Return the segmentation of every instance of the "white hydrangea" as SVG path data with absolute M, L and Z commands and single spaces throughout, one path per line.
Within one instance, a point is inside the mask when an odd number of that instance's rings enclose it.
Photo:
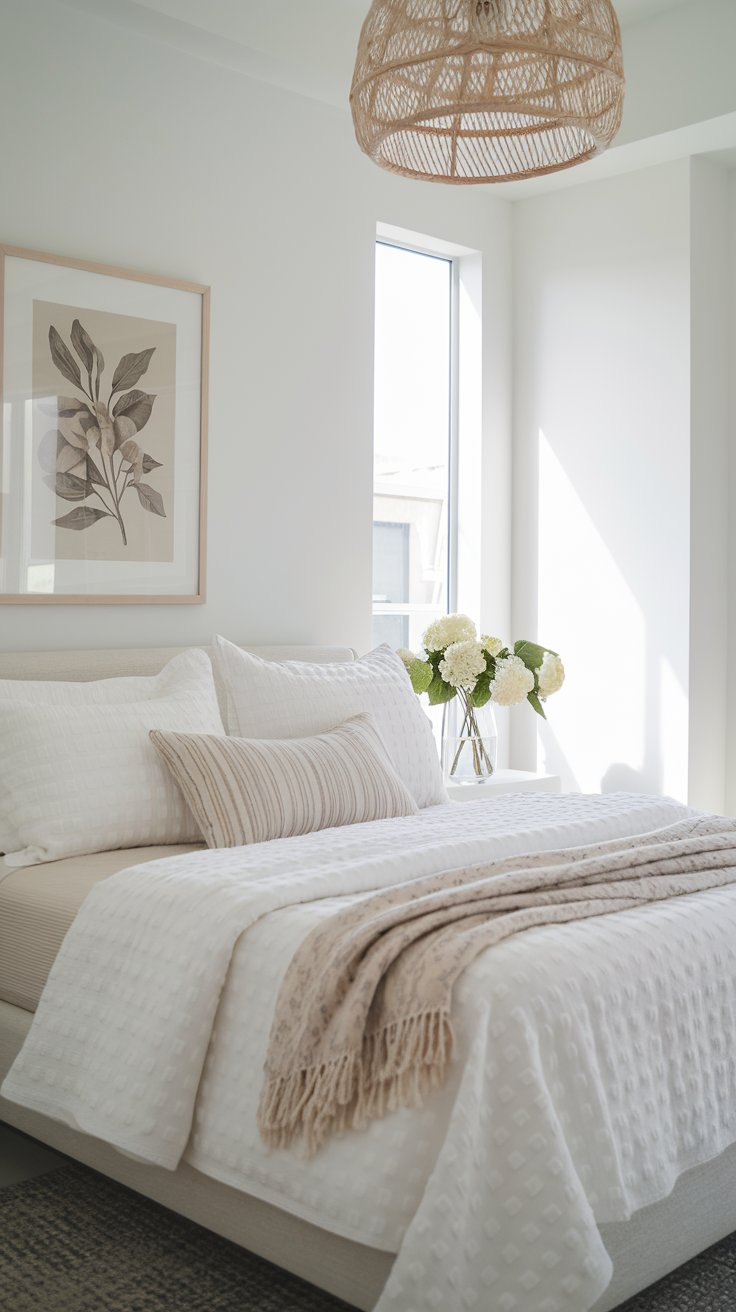
M 450 645 L 458 642 L 475 641 L 477 636 L 476 626 L 470 618 L 462 614 L 455 614 L 442 617 L 430 624 L 424 633 L 422 641 L 424 648 L 427 652 L 442 651 Z
M 503 649 L 505 645 L 501 639 L 488 635 L 484 635 L 480 638 L 483 649 L 493 657 L 497 656 Z
M 444 655 L 439 664 L 439 672 L 446 683 L 455 688 L 470 689 L 474 687 L 478 677 L 486 668 L 485 656 L 481 644 L 475 640 L 465 640 L 452 643 L 446 648 Z
M 546 698 L 558 691 L 563 685 L 565 677 L 564 665 L 559 656 L 551 652 L 547 651 L 544 656 L 542 664 L 537 672 L 540 697 Z
M 511 655 L 496 662 L 495 676 L 490 685 L 491 698 L 498 705 L 509 706 L 521 703 L 534 688 L 534 677 L 518 656 Z
M 404 665 L 408 670 L 411 665 L 417 658 L 413 652 L 408 649 L 401 648 L 396 651 L 397 656 L 400 658 Z

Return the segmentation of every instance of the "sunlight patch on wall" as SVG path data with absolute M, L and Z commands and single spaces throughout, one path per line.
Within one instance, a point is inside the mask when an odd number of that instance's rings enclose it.
M 548 705 L 549 722 L 541 735 L 543 770 L 563 775 L 563 785 L 590 791 L 643 788 L 648 707 L 646 629 L 643 612 L 613 556 L 543 432 L 539 432 L 539 635 L 563 657 L 567 675 L 565 687 Z
M 659 699 L 659 728 L 661 771 L 661 792 L 684 802 L 688 801 L 688 761 L 689 705 L 688 697 L 669 660 L 663 657 L 660 661 Z

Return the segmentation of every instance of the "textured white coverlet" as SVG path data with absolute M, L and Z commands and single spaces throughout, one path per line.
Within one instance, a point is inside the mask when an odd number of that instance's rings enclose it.
M 457 1059 L 449 1083 L 418 1112 L 404 1110 L 333 1143 L 312 1161 L 264 1150 L 256 1134 L 255 1110 L 276 991 L 297 943 L 341 899 L 464 862 L 639 833 L 672 823 L 686 812 L 675 803 L 618 795 L 596 797 L 521 795 L 466 807 L 442 806 L 402 820 L 379 822 L 241 849 L 171 858 L 116 875 L 93 890 L 65 941 L 23 1051 L 2 1088 L 5 1096 L 101 1137 L 149 1161 L 173 1168 L 182 1154 L 197 1168 L 348 1236 L 399 1254 L 379 1312 L 479 1307 L 484 1312 L 587 1312 L 611 1277 L 596 1222 L 621 1219 L 669 1192 L 679 1172 L 715 1155 L 736 1139 L 736 894 L 726 889 L 570 926 L 538 929 L 486 952 L 462 978 L 456 992 Z

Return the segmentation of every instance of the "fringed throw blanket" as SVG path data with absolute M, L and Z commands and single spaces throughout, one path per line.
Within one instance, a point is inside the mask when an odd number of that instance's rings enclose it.
M 303 1136 L 309 1153 L 317 1152 L 331 1135 L 362 1126 L 400 1106 L 417 1106 L 444 1081 L 453 1050 L 451 1007 L 453 986 L 460 973 L 484 950 L 529 928 L 599 916 L 736 882 L 736 821 L 706 815 L 688 819 L 646 835 L 473 866 L 406 882 L 364 899 L 318 926 L 295 953 L 282 986 L 271 1032 L 258 1118 L 262 1138 L 273 1147 L 287 1147 Z

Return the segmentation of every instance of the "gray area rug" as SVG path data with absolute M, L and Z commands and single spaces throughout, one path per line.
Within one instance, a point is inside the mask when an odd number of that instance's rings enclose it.
M 8 1312 L 346 1312 L 347 1305 L 150 1201 L 79 1165 L 69 1165 L 0 1190 L 0 1307 Z M 736 1238 L 728 1238 L 625 1305 L 625 1312 L 736 1312 Z

